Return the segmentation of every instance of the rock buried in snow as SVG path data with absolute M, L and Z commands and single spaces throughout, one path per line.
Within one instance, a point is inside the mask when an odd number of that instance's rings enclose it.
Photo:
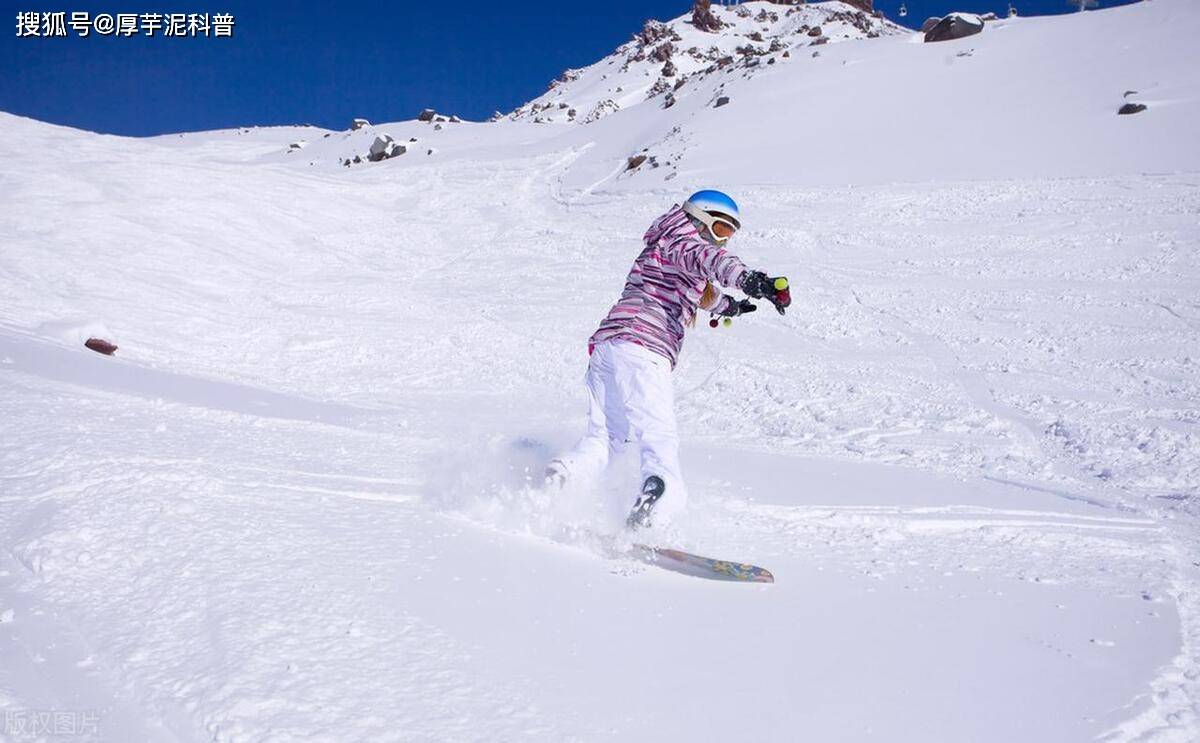
M 361 118 L 356 118 L 352 120 L 350 128 L 351 131 L 356 131 L 365 127 L 371 126 L 368 120 Z
M 984 21 L 977 15 L 968 13 L 954 12 L 944 17 L 931 27 L 925 34 L 924 41 L 928 43 L 958 39 L 979 33 L 984 29 Z
M 376 162 L 393 157 L 404 154 L 407 150 L 405 146 L 396 142 L 389 134 L 383 134 L 377 137 L 370 148 L 368 160 Z
M 1146 110 L 1147 106 L 1141 103 L 1124 103 L 1118 111 L 1118 115 L 1129 115 L 1139 113 Z
M 644 163 L 647 159 L 647 156 L 643 154 L 639 154 L 628 158 L 626 170 L 629 171 L 634 170 Z
M 417 120 L 424 122 L 432 121 L 437 114 L 435 110 L 428 108 L 421 110 L 417 117 Z
M 119 347 L 103 339 L 92 337 L 85 342 L 85 347 L 98 353 L 112 356 Z
M 719 96 L 716 101 L 714 107 L 721 107 L 728 104 L 730 102 L 730 98 L 727 96 Z

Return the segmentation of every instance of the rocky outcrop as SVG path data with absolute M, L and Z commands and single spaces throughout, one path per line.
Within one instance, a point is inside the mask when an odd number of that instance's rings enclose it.
M 928 43 L 952 40 L 962 38 L 980 33 L 984 27 L 984 23 L 978 15 L 967 13 L 955 12 L 944 17 L 930 28 L 925 34 L 924 41 Z
M 771 6 L 763 3 L 732 4 L 717 8 L 710 0 L 694 0 L 688 13 L 668 23 L 650 19 L 609 57 L 589 67 L 565 71 L 542 96 L 508 113 L 510 120 L 543 123 L 588 123 L 615 111 L 633 93 L 631 101 L 651 99 L 666 107 L 684 99 L 696 82 L 709 76 L 737 72 L 752 75 L 770 65 L 786 61 L 797 48 L 845 40 L 911 33 L 906 29 L 873 14 L 873 2 L 804 4 L 804 0 L 775 0 Z M 563 115 L 566 106 L 577 111 L 577 116 Z
M 926 33 L 939 23 L 942 20 L 941 17 L 930 17 L 925 20 L 920 29 L 921 33 Z
M 725 26 L 716 16 L 712 11 L 711 6 L 711 0 L 695 0 L 693 7 L 692 18 L 692 25 L 699 30 L 710 32 L 716 32 Z
M 356 118 L 352 120 L 350 127 L 350 131 L 356 131 L 365 127 L 371 126 L 368 120 L 361 118 Z
M 418 114 L 417 119 L 418 121 L 425 122 L 433 121 L 437 114 L 436 110 L 429 108 L 425 108 Z
M 1131 102 L 1122 105 L 1118 111 L 1118 115 L 1129 115 L 1138 113 L 1147 110 L 1147 106 L 1141 103 Z

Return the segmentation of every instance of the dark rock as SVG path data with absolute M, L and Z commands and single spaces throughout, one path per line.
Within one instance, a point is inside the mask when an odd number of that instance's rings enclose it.
M 668 41 L 654 48 L 648 57 L 653 60 L 659 62 L 669 62 L 675 50 L 674 45 Z
M 668 60 L 664 65 L 661 71 L 661 75 L 664 77 L 675 77 L 677 73 L 677 69 L 672 61 Z
M 375 162 L 405 154 L 407 148 L 403 145 L 398 143 L 389 134 L 383 134 L 377 137 L 370 148 L 368 158 L 371 162 Z
M 352 120 L 350 128 L 351 131 L 355 131 L 365 127 L 370 126 L 370 122 L 368 120 L 361 118 L 356 118 Z
M 921 33 L 927 33 L 942 20 L 941 17 L 930 17 L 925 20 L 920 29 Z
M 87 340 L 84 345 L 89 349 L 105 355 L 113 355 L 118 348 L 117 346 L 103 339 L 92 337 Z
M 1118 114 L 1125 115 L 1135 114 L 1147 110 L 1147 106 L 1145 104 L 1137 103 L 1124 103 L 1118 111 Z
M 729 96 L 719 96 L 716 101 L 714 107 L 721 107 L 726 105 L 731 102 Z
M 647 159 L 647 155 L 641 154 L 628 158 L 626 171 L 634 170 L 644 163 Z
M 659 77 L 647 92 L 646 98 L 649 99 L 655 97 L 671 90 L 671 84 L 664 78 Z
M 954 12 L 944 17 L 925 33 L 924 42 L 929 43 L 958 39 L 980 33 L 984 27 L 984 22 L 975 14 Z
M 634 37 L 645 46 L 649 46 L 663 39 L 668 38 L 679 40 L 679 35 L 666 24 L 657 20 L 651 19 L 646 21 L 642 30 Z
M 810 29 L 807 33 L 808 36 L 813 37 L 818 37 L 822 35 L 822 30 L 820 26 L 817 26 Z
M 432 121 L 436 115 L 436 111 L 429 108 L 425 108 L 418 114 L 417 121 L 427 122 Z
M 711 7 L 711 0 L 695 0 L 693 7 L 692 20 L 692 24 L 696 29 L 707 32 L 715 32 L 720 30 L 724 25 L 713 13 Z

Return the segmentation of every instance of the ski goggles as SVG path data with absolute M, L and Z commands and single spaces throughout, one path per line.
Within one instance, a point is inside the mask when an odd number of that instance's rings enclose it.
M 710 233 L 717 242 L 724 243 L 738 231 L 740 225 L 736 219 L 718 212 L 709 212 L 689 206 L 685 207 L 687 213 L 699 220 L 707 227 Z

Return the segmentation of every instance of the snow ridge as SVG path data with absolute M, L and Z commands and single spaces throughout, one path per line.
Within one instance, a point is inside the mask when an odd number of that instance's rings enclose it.
M 807 48 L 852 40 L 908 33 L 908 29 L 842 2 L 833 1 L 804 5 L 783 5 L 757 0 L 732 6 L 711 6 L 711 12 L 720 26 L 712 31 L 697 27 L 690 13 L 666 22 L 649 19 L 638 33 L 606 58 L 584 68 L 565 70 L 543 95 L 515 109 L 506 118 L 537 123 L 591 123 L 618 111 L 649 101 L 666 109 L 701 88 L 700 83 L 713 76 L 762 69 L 794 54 L 813 53 Z

